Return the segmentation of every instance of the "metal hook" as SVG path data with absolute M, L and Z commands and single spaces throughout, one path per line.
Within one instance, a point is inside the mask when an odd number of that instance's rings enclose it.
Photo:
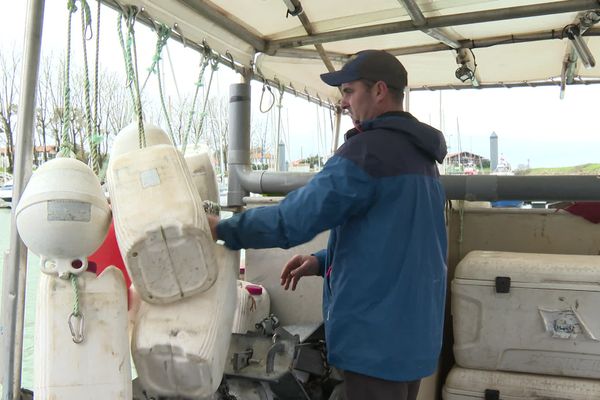
M 68 322 L 73 342 L 77 344 L 84 342 L 84 317 L 82 313 L 77 314 L 71 313 L 69 317 Z M 77 325 L 74 326 L 73 319 L 77 319 Z
M 178 23 L 175 22 L 173 25 L 173 30 L 180 36 L 182 43 L 184 47 L 187 47 L 187 40 L 179 26 Z
M 235 64 L 233 55 L 227 50 L 225 54 L 229 59 L 231 64 L 231 67 L 234 71 L 235 69 Z
M 291 81 L 289 84 L 289 86 L 293 93 L 296 98 L 297 96 L 297 92 L 295 88 L 292 83 Z

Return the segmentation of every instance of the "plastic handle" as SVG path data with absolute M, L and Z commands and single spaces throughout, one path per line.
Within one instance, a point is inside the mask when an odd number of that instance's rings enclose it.
M 66 278 L 71 274 L 77 275 L 88 269 L 88 262 L 87 257 L 80 257 L 72 259 L 50 259 L 44 256 L 42 256 L 40 260 L 40 267 L 42 272 L 49 275 L 57 275 L 62 278 Z M 77 268 L 72 265 L 78 262 L 82 264 Z

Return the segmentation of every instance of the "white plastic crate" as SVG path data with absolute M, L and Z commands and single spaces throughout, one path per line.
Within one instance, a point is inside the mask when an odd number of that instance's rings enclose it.
M 508 372 L 467 369 L 454 367 L 447 377 L 442 392 L 442 400 L 472 400 L 476 399 L 489 400 L 595 400 L 600 399 L 600 382 L 589 379 L 561 377 Z
M 537 254 L 478 251 L 472 251 L 458 264 L 452 286 L 452 309 L 454 336 L 454 354 L 458 366 L 480 369 L 512 371 L 593 378 L 600 378 L 600 314 L 597 309 L 600 302 L 600 256 Z

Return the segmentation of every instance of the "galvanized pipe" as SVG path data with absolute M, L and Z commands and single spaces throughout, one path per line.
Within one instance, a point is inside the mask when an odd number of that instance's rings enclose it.
M 478 176 L 456 175 L 442 175 L 440 179 L 445 189 L 447 198 L 453 200 L 486 201 L 506 200 L 541 201 L 600 201 L 600 178 L 596 176 L 515 176 L 484 175 Z M 243 187 L 248 191 L 256 193 L 268 193 L 285 194 L 306 184 L 314 174 L 310 173 L 281 173 L 265 171 L 251 171 L 246 168 L 238 171 L 240 181 Z
M 539 16 L 595 9 L 599 6 L 598 0 L 571 0 L 498 9 L 426 18 L 426 27 L 431 28 L 437 28 L 513 19 Z M 268 42 L 266 52 L 271 53 L 281 48 L 299 47 L 309 45 L 381 35 L 415 31 L 419 29 L 409 20 L 348 29 L 343 29 L 306 36 L 300 36 L 276 40 Z
M 413 21 L 414 25 L 426 34 L 438 40 L 442 43 L 454 49 L 460 48 L 460 43 L 450 37 L 439 28 L 427 28 L 427 21 L 415 0 L 398 0 L 404 7 Z
M 230 85 L 229 110 L 229 132 L 228 167 L 229 174 L 228 181 L 228 186 L 227 207 L 243 206 L 243 197 L 248 195 L 248 189 L 243 187 L 241 181 L 241 171 L 250 168 L 250 128 L 251 106 L 251 91 L 249 82 L 234 84 Z
M 212 2 L 191 0 L 177 0 L 190 9 L 191 11 L 203 16 L 213 23 L 219 26 L 228 32 L 234 35 L 238 38 L 245 41 L 258 51 L 263 52 L 265 48 L 265 41 L 255 34 L 236 22 L 231 18 L 224 14 L 213 6 L 212 7 Z
M 535 201 L 595 201 L 600 200 L 600 178 L 596 176 L 506 176 L 488 175 L 476 176 L 454 175 L 445 175 L 441 177 L 448 199 L 479 201 L 514 200 Z
M 10 251 L 3 271 L 2 306 L 1 310 L 2 324 L 0 331 L 2 346 L 2 376 L 3 380 L 2 399 L 15 400 L 20 398 L 21 375 L 25 293 L 27 266 L 27 251 L 18 234 L 15 221 L 17 203 L 31 175 L 33 139 L 36 97 L 42 38 L 44 8 L 45 0 L 29 0 L 27 4 L 27 12 L 25 28 L 24 53 L 21 80 L 17 125 L 16 149 L 13 178 L 14 182 L 12 202 L 10 241 Z

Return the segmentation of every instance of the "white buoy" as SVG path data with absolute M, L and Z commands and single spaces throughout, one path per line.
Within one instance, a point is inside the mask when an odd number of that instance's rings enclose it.
M 65 278 L 69 273 L 78 274 L 87 269 L 87 257 L 99 247 L 106 236 L 111 218 L 109 205 L 103 193 L 98 179 L 90 168 L 82 162 L 72 158 L 57 158 L 43 164 L 32 176 L 22 195 L 16 210 L 16 222 L 19 233 L 26 246 L 33 252 L 40 256 L 42 271 L 51 274 L 57 274 Z
M 182 155 L 170 142 L 165 132 L 152 125 L 145 125 L 146 147 L 140 148 L 137 124 L 131 124 L 119 133 L 115 142 L 107 173 L 107 179 L 115 224 L 115 230 L 120 249 L 131 279 L 142 299 L 147 302 L 160 304 L 169 303 L 209 289 L 217 279 L 217 266 L 213 252 L 213 241 L 201 198 Z
M 142 302 L 134 324 L 132 339 L 132 355 L 142 387 L 153 393 L 168 397 L 203 398 L 211 395 L 217 390 L 222 378 L 228 352 L 236 303 L 236 277 L 239 266 L 239 254 L 213 242 L 219 273 L 216 283 L 208 290 L 169 304 L 153 304 Z
M 202 200 L 208 200 L 214 203 L 219 203 L 219 191 L 215 172 L 210 157 L 209 149 L 203 147 L 197 152 L 185 155 L 185 160 L 190 171 L 194 184 L 197 188 Z

